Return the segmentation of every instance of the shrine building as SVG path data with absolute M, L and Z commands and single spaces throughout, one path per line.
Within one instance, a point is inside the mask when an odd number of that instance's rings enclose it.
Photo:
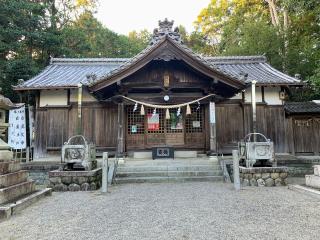
M 137 55 L 131 58 L 52 58 L 49 65 L 36 76 L 15 86 L 15 90 L 21 93 L 25 99 L 33 99 L 35 121 L 34 150 L 34 157 L 45 157 L 51 154 L 59 154 L 62 145 L 72 136 L 80 133 L 96 144 L 97 148 L 103 151 L 115 152 L 119 155 L 129 155 L 136 151 L 151 151 L 152 147 L 161 146 L 169 146 L 179 150 L 193 150 L 199 153 L 226 154 L 247 134 L 253 131 L 251 104 L 251 87 L 255 83 L 256 119 L 256 131 L 260 132 L 273 141 L 276 153 L 308 153 L 317 154 L 320 147 L 320 143 L 317 139 L 313 144 L 306 144 L 306 138 L 320 139 L 313 132 L 320 132 L 319 118 L 312 116 L 304 117 L 291 111 L 286 108 L 286 100 L 292 88 L 303 86 L 300 80 L 282 73 L 269 65 L 265 56 L 247 56 L 205 57 L 197 54 L 183 44 L 177 28 L 173 31 L 173 21 L 159 21 L 159 28 L 155 29 L 149 46 Z M 312 119 L 312 131 L 304 132 L 308 127 L 304 122 Z

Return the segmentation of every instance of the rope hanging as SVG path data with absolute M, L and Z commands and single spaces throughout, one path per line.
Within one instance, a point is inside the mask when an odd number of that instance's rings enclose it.
M 135 100 L 131 98 L 121 95 L 121 97 L 132 102 L 140 104 L 142 109 L 141 108 L 141 112 L 145 113 L 144 112 L 143 106 L 146 106 L 151 108 L 164 109 L 168 109 L 179 108 L 190 105 L 191 104 L 196 103 L 202 100 L 215 95 L 216 94 L 210 94 L 206 96 L 200 98 L 186 103 L 171 105 L 159 105 L 147 103 L 141 101 Z M 145 114 L 140 114 L 143 115 Z M 143 112 L 142 110 L 143 108 Z

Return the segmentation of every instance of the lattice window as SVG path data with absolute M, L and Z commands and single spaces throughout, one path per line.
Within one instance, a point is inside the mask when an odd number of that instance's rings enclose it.
M 185 121 L 186 129 L 186 133 L 190 133 L 203 132 L 203 106 L 199 106 L 201 107 L 199 109 L 198 106 L 191 106 L 191 114 L 186 116 L 186 123 Z
M 163 109 L 156 109 L 156 112 L 154 116 L 153 117 L 154 109 L 150 108 L 148 108 L 146 109 L 147 119 L 147 129 L 148 133 L 164 133 L 164 113 L 165 113 Z
M 134 112 L 133 109 L 133 107 L 128 107 L 127 111 L 128 127 L 127 132 L 128 130 L 128 134 L 132 135 L 137 134 L 144 134 L 145 129 L 144 126 L 144 115 L 140 115 L 140 113 L 139 109 Z
M 183 132 L 183 117 L 181 113 L 178 117 L 177 114 L 177 109 L 169 109 L 170 117 L 170 119 L 166 119 L 166 132 L 171 133 L 179 133 Z

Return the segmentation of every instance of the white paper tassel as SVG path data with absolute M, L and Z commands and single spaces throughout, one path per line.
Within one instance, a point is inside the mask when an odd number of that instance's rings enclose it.
M 191 109 L 189 104 L 188 103 L 186 111 L 186 115 L 190 115 L 191 113 Z
M 154 108 L 152 115 L 153 117 L 156 113 L 156 108 Z
M 178 117 L 181 113 L 181 108 L 179 107 L 177 111 L 177 115 Z
M 197 103 L 198 105 L 196 109 L 196 111 L 200 110 L 200 102 L 198 101 Z
M 145 115 L 145 112 L 143 104 L 142 106 L 141 104 L 140 115 Z
M 170 119 L 170 114 L 169 109 L 166 109 L 166 119 Z
M 134 113 L 137 109 L 138 105 L 137 101 L 134 106 L 133 111 Z

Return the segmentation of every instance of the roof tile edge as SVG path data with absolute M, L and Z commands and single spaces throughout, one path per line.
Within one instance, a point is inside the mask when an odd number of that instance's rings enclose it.
M 251 55 L 247 56 L 216 56 L 212 57 L 208 56 L 204 57 L 205 59 L 213 64 L 230 64 L 257 63 L 265 63 L 267 62 L 267 58 L 265 56 L 261 55 Z
M 75 63 L 73 64 L 82 63 L 123 63 L 130 60 L 130 58 L 52 58 L 51 60 L 51 64 L 66 64 Z

